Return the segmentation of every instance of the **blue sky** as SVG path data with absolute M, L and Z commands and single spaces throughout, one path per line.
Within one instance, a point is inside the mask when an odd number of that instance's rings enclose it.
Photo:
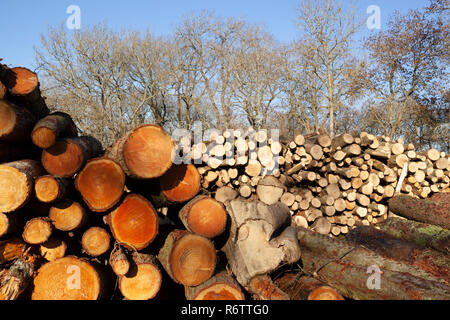
M 133 27 L 140 30 L 148 29 L 158 35 L 162 35 L 170 33 L 183 16 L 204 9 L 208 9 L 223 17 L 235 17 L 244 18 L 248 21 L 261 24 L 279 40 L 283 42 L 288 42 L 295 39 L 299 32 L 295 24 L 296 9 L 300 0 L 224 0 L 220 1 L 212 0 L 130 0 L 126 1 L 82 0 L 42 0 L 38 1 L 26 0 L 0 1 L 0 58 L 4 59 L 4 63 L 13 66 L 21 65 L 33 68 L 35 64 L 33 46 L 40 46 L 40 35 L 46 33 L 48 27 L 55 26 L 65 22 L 69 16 L 66 12 L 68 5 L 78 5 L 81 10 L 81 28 L 99 23 L 106 22 L 110 27 L 117 29 Z M 390 14 L 395 10 L 406 13 L 409 9 L 420 8 L 429 4 L 428 0 L 358 0 L 360 11 L 364 14 L 369 5 L 378 5 L 381 10 L 381 29 L 384 26 Z M 364 36 L 368 32 L 367 28 L 360 36 Z

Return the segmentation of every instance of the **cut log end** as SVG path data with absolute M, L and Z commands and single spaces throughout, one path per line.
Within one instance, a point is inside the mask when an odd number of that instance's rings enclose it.
M 89 161 L 77 176 L 75 182 L 76 187 L 91 210 L 95 212 L 103 212 L 113 207 L 120 199 L 124 191 L 125 181 L 125 175 L 120 165 L 112 159 L 106 158 L 97 158 Z
M 187 286 L 195 286 L 199 285 L 210 278 L 214 272 L 216 264 L 216 251 L 212 242 L 205 238 L 194 234 L 187 234 L 175 243 L 169 258 L 169 263 L 173 276 L 178 282 Z
M 42 176 L 37 179 L 35 183 L 35 193 L 38 200 L 45 203 L 49 203 L 55 201 L 58 197 L 61 191 L 60 189 L 60 185 L 54 177 L 50 176 Z
M 140 195 L 129 194 L 122 203 L 116 210 L 112 212 L 109 218 L 109 226 L 116 240 L 138 250 L 145 248 L 154 240 L 158 232 L 158 217 L 156 211 L 150 202 Z
M 50 129 L 45 127 L 34 129 L 31 136 L 33 144 L 43 149 L 49 148 L 50 147 L 54 145 L 56 141 L 56 136 L 54 131 Z
M 209 238 L 213 238 L 221 234 L 225 229 L 227 221 L 227 213 L 223 205 L 215 199 L 204 196 L 200 196 L 192 201 L 192 203 L 188 203 L 184 209 L 180 213 L 180 217 L 185 224 L 187 229 L 196 234 Z
M 32 295 L 32 300 L 95 300 L 99 298 L 101 291 L 101 286 L 99 274 L 92 265 L 85 261 L 75 257 L 69 256 L 44 264 L 39 270 L 34 282 L 34 287 Z
M 120 277 L 119 282 L 119 287 L 122 294 L 126 299 L 131 300 L 148 300 L 154 298 L 159 291 L 161 286 L 162 280 L 162 275 L 159 269 L 154 264 L 150 263 L 138 263 L 135 272 L 133 272 L 131 276 L 127 275 Z
M 85 252 L 91 256 L 99 256 L 107 252 L 110 246 L 110 237 L 108 233 L 105 229 L 98 227 L 92 227 L 87 230 L 84 233 L 81 240 L 82 247 Z
M 40 252 L 41 256 L 45 258 L 48 261 L 53 261 L 60 258 L 64 257 L 66 255 L 67 247 L 67 243 L 63 240 L 55 237 L 51 237 L 47 242 L 41 244 L 40 247 Z
M 201 179 L 197 169 L 193 164 L 182 164 L 180 165 L 173 165 L 160 179 L 160 184 L 162 192 L 167 200 L 171 202 L 179 203 L 187 201 L 191 199 L 196 195 L 197 195 L 200 189 L 200 181 Z
M 63 231 L 73 231 L 77 229 L 82 226 L 85 221 L 86 217 L 86 212 L 82 205 L 77 202 L 72 201 L 68 200 L 68 201 L 61 202 L 52 206 L 49 211 L 49 217 L 53 224 L 56 229 Z
M 46 219 L 41 217 L 37 217 L 30 220 L 26 223 L 22 236 L 25 242 L 32 244 L 41 244 L 47 241 L 52 233 L 52 226 L 50 222 Z
M 172 166 L 172 153 L 174 149 L 174 143 L 170 136 L 160 127 L 155 125 L 145 125 L 135 129 L 130 135 L 123 146 L 123 155 L 125 163 L 132 175 L 139 178 L 148 179 L 160 177 Z
M 29 94 L 33 92 L 37 88 L 39 84 L 37 74 L 26 68 L 22 67 L 14 67 L 16 68 L 9 69 L 6 73 L 6 75 L 3 81 L 5 85 L 8 89 L 11 94 L 16 95 L 20 95 L 20 96 Z
M 344 298 L 334 289 L 330 287 L 326 286 L 322 286 L 315 289 L 309 294 L 308 299 L 309 300 L 344 300 Z
M 61 140 L 56 142 L 53 146 L 47 149 L 43 150 L 41 160 L 44 167 L 48 172 L 54 175 L 62 177 L 70 177 L 74 175 L 81 167 L 86 159 L 84 159 L 83 155 L 83 151 L 79 145 L 70 140 Z

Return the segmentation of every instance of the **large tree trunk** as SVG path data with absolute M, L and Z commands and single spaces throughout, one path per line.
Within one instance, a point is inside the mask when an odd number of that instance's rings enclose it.
M 395 196 L 389 200 L 389 209 L 395 214 L 410 219 L 439 226 L 450 230 L 450 193 L 446 197 L 438 200 L 424 199 L 419 199 L 404 195 L 399 195 Z
M 81 169 L 82 167 L 89 159 L 101 156 L 103 152 L 101 144 L 98 140 L 92 137 L 83 136 L 81 137 L 65 138 L 57 141 L 54 145 L 47 149 L 43 150 L 41 158 L 42 165 L 50 174 L 66 178 L 71 177 Z
M 62 112 L 55 112 L 39 120 L 34 127 L 31 133 L 31 138 L 33 143 L 37 146 L 43 149 L 48 148 L 54 145 L 57 139 L 68 137 L 74 137 L 78 135 L 78 130 L 70 115 Z
M 386 300 L 421 299 L 450 299 L 450 287 L 440 282 L 440 280 L 427 272 L 382 256 L 366 248 L 344 241 L 319 234 L 303 228 L 298 228 L 298 238 L 301 245 L 303 270 L 334 288 L 345 297 L 356 299 L 382 299 Z
M 33 160 L 21 160 L 16 162 L 5 163 L 0 165 L 0 212 L 12 212 L 24 206 L 29 200 L 33 194 L 34 180 L 45 172 L 38 162 Z
M 146 179 L 157 178 L 163 175 L 172 166 L 172 153 L 174 149 L 174 143 L 170 136 L 160 127 L 156 125 L 142 125 L 127 133 L 112 146 L 108 151 L 108 155 L 118 161 L 122 166 L 127 175 L 133 178 L 142 179 Z
M 420 246 L 410 242 L 396 238 L 371 226 L 359 226 L 349 232 L 346 236 L 346 240 L 350 241 L 363 246 L 379 254 L 384 257 L 403 263 L 408 264 L 417 268 L 422 269 L 438 278 L 442 279 L 445 284 L 450 285 L 450 257 L 432 249 L 420 247 Z
M 124 191 L 126 177 L 120 165 L 112 159 L 104 157 L 102 158 L 90 159 L 76 177 L 75 182 L 75 187 L 80 193 L 86 203 L 93 212 L 104 212 L 110 209 L 120 201 Z
M 377 225 L 381 230 L 393 236 L 404 240 L 409 241 L 421 246 L 426 246 L 447 254 L 450 254 L 450 231 L 437 226 L 405 219 L 392 217 Z
M 248 202 L 238 199 L 226 203 L 226 207 L 231 219 L 231 224 L 229 237 L 223 249 L 226 255 L 232 271 L 241 285 L 247 286 L 252 278 L 258 275 L 262 275 L 277 269 L 282 262 L 292 263 L 298 260 L 300 256 L 300 251 L 294 229 L 289 227 L 284 230 L 277 238 L 271 239 L 273 234 L 289 221 L 290 216 L 288 207 L 281 203 L 277 203 L 269 206 L 259 201 Z

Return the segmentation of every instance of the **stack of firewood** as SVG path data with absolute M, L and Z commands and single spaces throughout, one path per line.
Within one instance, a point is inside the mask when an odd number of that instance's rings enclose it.
M 397 193 L 425 198 L 448 188 L 450 180 L 450 165 L 449 156 L 435 149 L 430 149 L 425 152 L 415 152 L 413 144 L 404 144 L 402 140 L 392 141 L 386 137 L 377 137 L 365 132 L 358 134 L 344 133 L 331 139 L 324 131 L 306 135 L 297 134 L 293 140 L 282 143 L 271 138 L 265 130 L 253 132 L 250 128 L 243 139 L 239 131 L 233 146 L 241 146 L 242 153 L 228 159 L 222 154 L 208 153 L 208 150 L 214 150 L 234 143 L 229 134 L 218 135 L 216 141 L 201 144 L 206 153 L 198 169 L 202 177 L 202 187 L 216 194 L 216 199 L 229 200 L 229 197 L 238 196 L 249 199 L 257 197 L 268 203 L 280 201 L 289 206 L 294 220 L 299 226 L 310 227 L 320 233 L 338 236 L 359 225 L 376 224 L 388 218 L 388 200 Z M 268 183 L 272 185 L 271 191 L 263 195 L 269 199 L 262 199 L 258 189 L 267 188 Z M 269 174 L 277 179 L 262 179 Z M 192 147 L 192 154 L 196 153 L 197 144 Z
M 415 152 L 412 146 L 364 133 L 357 135 L 343 134 L 332 139 L 323 132 L 306 135 L 297 134 L 292 141 L 281 141 L 266 131 L 234 130 L 208 137 L 207 142 L 188 144 L 192 163 L 174 164 L 173 152 L 178 144 L 159 126 L 147 124 L 133 129 L 107 148 L 94 137 L 80 136 L 70 115 L 62 112 L 50 112 L 40 92 L 37 75 L 26 68 L 9 68 L 0 64 L 0 299 L 165 299 L 181 293 L 186 299 L 269 299 L 418 298 L 449 297 L 448 269 L 449 223 L 448 196 L 438 193 L 449 187 L 449 167 L 448 156 L 433 149 L 423 153 Z M 367 292 L 362 283 L 366 267 L 377 263 L 387 276 L 391 292 Z M 384 240 L 403 253 L 399 258 L 394 251 L 384 252 Z M 345 263 L 348 273 L 339 280 L 334 275 Z M 389 211 L 412 220 L 387 219 Z M 420 255 L 412 263 L 406 251 Z M 346 240 L 329 238 L 347 233 Z M 377 223 L 381 230 L 364 226 Z M 426 236 L 416 230 L 428 230 Z M 421 221 L 415 226 L 411 220 Z M 301 264 L 302 268 L 293 272 Z

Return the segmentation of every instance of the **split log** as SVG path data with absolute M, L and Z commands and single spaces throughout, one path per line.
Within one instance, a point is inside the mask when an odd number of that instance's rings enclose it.
M 31 133 L 31 139 L 34 144 L 40 148 L 45 149 L 50 147 L 54 145 L 57 139 L 62 138 L 70 137 L 74 137 L 78 135 L 78 130 L 70 115 L 66 113 L 60 112 L 55 112 L 39 120 L 35 125 Z
M 421 269 L 434 276 L 442 280 L 446 285 L 450 285 L 450 257 L 434 250 L 429 248 L 425 248 L 415 244 L 392 236 L 371 226 L 359 226 L 349 232 L 346 236 L 346 240 L 352 242 L 362 245 L 386 258 L 411 265 L 418 269 Z
M 103 152 L 101 144 L 98 140 L 92 137 L 83 136 L 81 137 L 65 138 L 57 141 L 53 146 L 42 151 L 41 161 L 46 171 L 53 175 L 65 178 L 71 177 L 80 170 L 89 159 L 101 156 Z
M 444 253 L 450 254 L 450 231 L 437 226 L 399 218 L 392 217 L 377 225 L 382 231 L 395 237 L 417 244 L 417 245 L 429 247 Z
M 217 259 L 216 250 L 212 242 L 208 239 L 204 237 L 190 233 L 184 230 L 173 230 L 167 237 L 163 246 L 158 253 L 158 259 L 170 277 L 177 283 L 187 286 L 197 286 L 208 280 L 214 273 Z
M 290 300 L 344 300 L 344 298 L 334 289 L 328 286 L 324 283 L 312 277 L 299 274 L 295 273 L 286 273 L 274 281 L 278 287 L 289 295 Z
M 38 217 L 29 220 L 26 224 L 23 230 L 22 237 L 26 243 L 33 244 L 41 244 L 47 241 L 50 237 L 53 231 L 53 227 L 51 223 L 48 218 Z
M 35 261 L 33 257 L 18 258 L 9 268 L 0 271 L 0 300 L 17 300 L 20 296 L 27 288 L 31 282 L 34 273 L 35 265 Z
M 29 140 L 31 131 L 33 127 L 36 122 L 36 119 L 31 112 L 24 108 L 20 108 L 8 101 L 0 100 L 0 140 L 10 142 L 25 142 Z
M 200 285 L 195 287 L 191 287 L 185 286 L 185 295 L 187 300 L 245 300 L 245 297 L 239 285 L 235 279 L 226 271 L 221 271 Z
M 155 238 L 158 232 L 159 219 L 156 211 L 151 203 L 141 195 L 133 194 L 128 194 L 118 208 L 105 217 L 105 221 L 109 226 L 114 237 L 118 242 L 133 249 L 138 250 L 146 248 Z
M 154 298 L 160 290 L 162 281 L 162 275 L 155 257 L 151 255 L 139 253 L 135 252 L 132 257 L 132 263 L 130 267 L 130 271 L 125 275 L 119 277 L 119 289 L 126 300 L 148 300 Z
M 109 157 L 116 159 L 121 165 L 128 176 L 138 179 L 148 179 L 161 177 L 172 165 L 172 154 L 175 149 L 175 144 L 169 135 L 160 127 L 156 125 L 142 125 L 127 133 L 110 148 L 107 153 Z
M 119 163 L 108 157 L 90 159 L 76 177 L 75 182 L 75 187 L 80 193 L 86 203 L 93 212 L 104 212 L 111 208 L 118 203 L 121 198 L 124 191 L 125 181 L 125 175 Z
M 226 203 L 227 211 L 231 217 L 230 235 L 223 249 L 226 255 L 232 271 L 236 276 L 238 282 L 245 287 L 254 276 L 267 273 L 273 271 L 283 262 L 292 263 L 298 260 L 300 256 L 300 252 L 293 227 L 286 228 L 278 237 L 271 239 L 272 235 L 284 225 L 291 221 L 290 217 L 289 208 L 280 202 L 269 206 L 261 202 L 257 201 L 248 202 L 236 199 Z
M 11 212 L 20 208 L 26 204 L 33 194 L 34 180 L 45 172 L 38 162 L 33 160 L 21 160 L 8 163 L 4 163 L 0 165 L 0 212 Z
M 65 256 L 68 249 L 68 246 L 67 241 L 64 240 L 60 237 L 56 237 L 52 236 L 50 239 L 40 245 L 39 248 L 40 255 L 46 259 L 48 261 L 53 261 L 64 257 Z
M 34 285 L 31 300 L 96 300 L 102 297 L 102 285 L 100 276 L 95 267 L 85 260 L 72 256 L 67 256 L 47 263 L 40 267 L 34 280 Z
M 389 209 L 395 214 L 410 219 L 439 226 L 450 230 L 450 201 L 436 201 L 425 199 L 419 199 L 404 195 L 398 195 L 389 199 Z M 447 198 L 450 198 L 450 194 Z
M 94 226 L 86 230 L 83 234 L 81 240 L 81 245 L 84 252 L 89 255 L 95 257 L 99 256 L 105 253 L 109 250 L 110 246 L 110 236 L 108 232 L 103 228 Z
M 6 240 L 0 241 L 0 265 L 5 263 L 16 259 L 22 256 L 24 253 L 27 247 L 26 243 L 21 239 L 19 238 L 13 238 Z
M 62 200 L 62 199 L 68 197 L 71 191 L 72 183 L 70 180 L 62 178 L 55 176 L 48 175 L 44 175 L 37 178 L 34 186 L 36 198 L 40 201 L 46 203 L 50 203 Z
M 311 274 L 315 274 L 317 279 L 326 283 L 337 290 L 345 297 L 353 299 L 366 299 L 370 300 L 379 299 L 385 300 L 436 299 L 450 299 L 450 287 L 440 282 L 440 280 L 426 272 L 403 263 L 399 263 L 393 260 L 385 258 L 366 248 L 354 245 L 348 242 L 316 233 L 306 229 L 299 228 L 298 236 L 302 254 L 303 270 Z M 377 281 L 377 274 L 380 278 L 381 283 Z
M 120 245 L 116 244 L 113 250 L 111 251 L 110 256 L 108 262 L 112 269 L 114 273 L 118 276 L 123 276 L 129 272 L 130 268 L 130 263 L 127 257 L 124 252 L 124 250 Z
M 202 195 L 199 195 L 186 204 L 179 212 L 179 217 L 186 229 L 191 232 L 208 238 L 213 238 L 224 232 L 227 221 L 227 213 L 222 203 L 221 203 L 210 197 Z
M 70 200 L 65 200 L 54 204 L 50 207 L 48 216 L 52 223 L 55 229 L 63 231 L 74 231 L 79 229 L 84 226 L 87 220 L 87 214 L 85 209 L 80 203 Z

